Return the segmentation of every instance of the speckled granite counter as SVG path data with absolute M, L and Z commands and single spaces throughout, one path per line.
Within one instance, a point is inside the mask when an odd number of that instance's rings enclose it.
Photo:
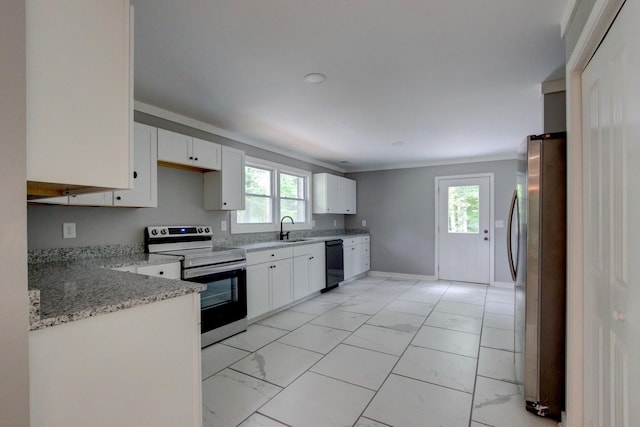
M 177 258 L 169 256 L 142 254 L 134 254 L 120 257 L 84 259 L 68 262 L 36 263 L 29 265 L 29 295 L 31 303 L 30 317 L 31 331 L 137 306 L 202 291 L 206 286 L 198 283 L 159 278 L 112 270 L 114 268 L 136 265 L 149 265 L 175 262 Z
M 236 246 L 242 248 L 247 252 L 252 252 L 271 249 L 275 249 L 295 246 L 311 244 L 337 239 L 342 239 L 350 237 L 365 236 L 370 235 L 367 233 L 353 233 L 349 234 L 345 234 L 330 236 L 306 237 L 299 241 L 289 241 L 285 240 L 281 241 L 280 240 L 261 242 L 242 245 Z

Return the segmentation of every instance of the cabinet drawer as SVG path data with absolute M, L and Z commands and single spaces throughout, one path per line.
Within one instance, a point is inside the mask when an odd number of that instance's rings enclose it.
M 352 246 L 360 243 L 361 242 L 361 238 L 358 236 L 356 237 L 346 237 L 342 239 L 343 241 L 343 246 Z
M 254 252 L 250 252 L 246 254 L 247 262 L 248 265 L 252 265 L 289 258 L 293 258 L 293 248 L 291 247 L 289 248 L 281 248 Z
M 305 255 L 309 255 L 324 251 L 325 243 L 316 243 L 314 244 L 309 244 L 294 246 L 293 251 L 294 257 Z
M 177 263 L 171 263 L 155 265 L 143 266 L 137 266 L 137 273 L 144 275 L 158 277 L 162 277 L 170 279 L 180 279 L 180 263 L 176 262 Z

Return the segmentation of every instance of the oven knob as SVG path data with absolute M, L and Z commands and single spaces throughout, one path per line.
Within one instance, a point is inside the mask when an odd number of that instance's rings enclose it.
M 152 235 L 156 235 L 158 234 L 158 230 L 157 229 L 153 229 L 151 232 Z
M 208 227 L 206 227 L 205 230 L 206 233 L 209 233 L 210 232 L 210 228 Z
M 203 228 L 198 228 L 198 233 L 202 233 L 203 232 Z
M 159 232 L 163 235 L 165 235 L 167 233 L 166 229 L 163 229 Z

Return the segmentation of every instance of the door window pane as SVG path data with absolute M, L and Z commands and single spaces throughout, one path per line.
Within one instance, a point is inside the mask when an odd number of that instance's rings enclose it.
M 471 186 L 448 187 L 448 231 L 451 233 L 479 233 L 479 185 L 473 185 Z

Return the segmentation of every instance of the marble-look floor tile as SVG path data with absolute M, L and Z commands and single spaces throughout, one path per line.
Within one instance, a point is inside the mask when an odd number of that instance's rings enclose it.
M 226 369 L 202 382 L 203 418 L 203 425 L 208 427 L 219 426 L 236 426 L 273 397 L 280 392 L 281 388 L 230 369 Z
M 342 285 L 332 291 L 332 292 L 353 295 L 358 295 L 369 290 L 376 285 L 373 284 L 363 283 L 362 284 L 350 283 L 345 285 Z
M 414 427 L 446 426 L 451 427 L 467 427 L 469 423 L 469 410 L 471 403 L 471 394 L 391 374 L 363 414 L 364 416 L 393 426 Z
M 348 344 L 393 355 L 399 356 L 402 354 L 413 338 L 414 334 L 365 324 L 357 330 L 342 343 Z
M 424 322 L 426 318 L 425 316 L 420 316 L 383 309 L 380 311 L 367 321 L 367 324 L 383 327 L 405 332 L 413 333 L 417 332 Z
M 462 391 L 469 393 L 473 393 L 476 371 L 476 359 L 473 358 L 415 346 L 409 346 L 393 370 L 393 373 Z
M 331 292 L 327 292 L 313 298 L 312 301 L 321 302 L 331 302 L 341 304 L 352 299 L 354 296 L 352 295 L 336 293 Z
M 481 346 L 488 347 L 496 349 L 510 351 L 514 351 L 514 332 L 509 330 L 499 329 L 484 327 L 482 330 Z
M 202 375 L 203 380 L 211 376 L 232 364 L 248 355 L 249 352 L 219 343 L 204 348 L 201 353 Z
M 383 308 L 387 310 L 416 315 L 423 316 L 428 316 L 433 309 L 434 305 L 430 304 L 416 302 L 412 301 L 396 299 Z
M 294 306 L 289 309 L 293 311 L 316 315 L 316 316 L 321 315 L 331 310 L 340 304 L 333 302 L 323 301 L 307 300 Z
M 313 367 L 312 366 L 311 371 L 321 374 L 369 389 L 376 390 L 380 387 L 398 360 L 398 357 L 353 346 L 341 344 L 328 354 Z
M 368 291 L 354 297 L 350 302 L 361 302 L 384 303 L 388 303 L 396 298 L 396 294 L 379 293 L 375 293 L 372 291 Z
M 488 378 L 478 377 L 474 398 L 472 416 L 472 420 L 489 425 L 499 427 L 548 427 L 558 425 L 552 420 L 541 418 L 529 413 L 525 409 L 525 403 L 517 385 Z
M 515 294 L 514 289 L 499 288 L 495 287 L 490 287 L 487 293 L 487 301 L 498 302 L 503 303 L 514 304 L 514 298 Z
M 448 301 L 443 299 L 435 306 L 434 311 L 444 312 L 449 313 L 472 317 L 482 318 L 484 314 L 484 308 L 482 305 L 478 305 L 454 301 Z
M 514 315 L 514 303 L 507 303 L 488 301 L 485 306 L 485 311 L 489 313 L 493 313 L 512 316 Z
M 264 416 L 258 413 L 254 413 L 254 414 L 237 427 L 286 427 L 286 425 L 280 423 L 274 420 Z
M 248 327 L 247 331 L 243 332 L 225 340 L 222 343 L 233 347 L 252 352 L 276 340 L 282 336 L 288 333 L 288 331 L 257 324 L 253 324 Z
M 427 319 L 424 325 L 470 333 L 480 334 L 482 327 L 482 319 L 450 313 L 439 312 L 434 310 Z
M 299 327 L 318 316 L 315 314 L 311 314 L 289 310 L 285 310 L 280 312 L 259 321 L 258 324 L 291 331 Z
M 443 351 L 475 358 L 478 356 L 480 341 L 480 336 L 473 334 L 433 327 L 423 326 L 412 341 L 412 345 Z
M 374 394 L 373 391 L 311 372 L 307 372 L 260 409 L 260 413 L 291 426 L 317 427 L 350 426 L 356 422 Z
M 354 299 L 344 303 L 335 309 L 345 311 L 369 315 L 373 315 L 382 309 L 386 304 L 385 302 L 361 302 Z
M 418 282 L 417 280 L 406 278 L 392 277 L 390 277 L 386 279 L 384 283 L 387 284 L 395 284 L 414 285 Z
M 368 292 L 377 294 L 394 296 L 394 297 L 410 289 L 412 285 L 401 284 L 397 284 L 392 282 L 385 282 L 369 290 Z
M 383 424 L 373 420 L 363 417 L 362 416 L 354 426 L 355 427 L 389 427 L 385 424 Z
M 350 331 L 354 331 L 367 321 L 372 316 L 340 310 L 332 310 L 316 318 L 309 323 L 334 328 Z
M 428 292 L 442 296 L 446 293 L 450 286 L 450 283 L 438 281 L 420 281 L 412 288 L 415 290 L 420 290 L 426 292 Z
M 487 312 L 485 313 L 483 325 L 485 327 L 492 327 L 492 328 L 509 330 L 514 331 L 514 316 L 511 316 Z
M 406 300 L 423 303 L 431 304 L 435 304 L 441 299 L 442 295 L 432 291 L 432 288 L 420 288 L 416 286 L 403 293 L 396 297 L 401 300 Z
M 231 366 L 231 369 L 239 371 L 251 376 L 282 387 L 285 387 L 321 359 L 322 355 L 317 353 L 284 344 L 278 342 L 274 342 L 242 359 Z
M 494 349 L 486 347 L 481 347 L 480 350 L 478 366 L 478 375 L 502 381 L 516 383 L 514 357 L 514 353 L 506 351 Z
M 307 324 L 279 339 L 278 342 L 301 348 L 319 353 L 326 354 L 351 334 L 347 331 L 313 324 Z
M 486 294 L 486 286 L 481 287 L 460 285 L 458 284 L 452 284 L 443 296 L 443 300 L 462 302 L 480 305 L 484 305 Z

